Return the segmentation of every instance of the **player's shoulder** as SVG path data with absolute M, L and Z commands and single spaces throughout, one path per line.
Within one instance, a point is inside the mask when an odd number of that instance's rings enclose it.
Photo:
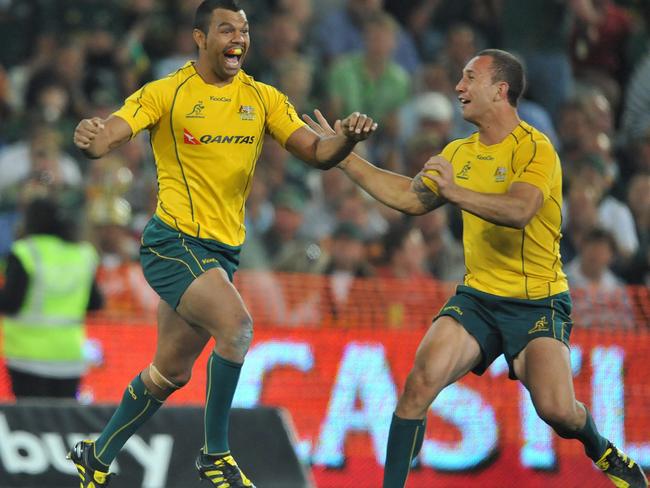
M 544 133 L 538 129 L 523 121 L 522 120 L 518 127 L 512 132 L 513 136 L 516 140 L 518 145 L 531 145 L 537 147 L 538 150 L 550 151 L 554 152 L 555 150 L 550 138 Z
M 513 134 L 516 140 L 515 159 L 515 163 L 518 161 L 524 164 L 533 159 L 541 161 L 546 161 L 550 164 L 555 164 L 558 157 L 556 150 L 548 136 L 536 128 L 522 121 Z
M 464 146 L 468 146 L 473 144 L 477 142 L 478 138 L 478 132 L 475 132 L 470 135 L 466 137 L 452 140 L 451 142 L 447 143 L 443 149 L 442 154 L 449 160 L 460 149 Z
M 243 86 L 248 87 L 258 93 L 262 97 L 266 99 L 273 96 L 276 96 L 281 93 L 278 89 L 271 85 L 257 80 L 251 75 L 242 70 L 237 74 L 237 79 Z
M 196 70 L 192 61 L 188 61 L 186 64 L 165 76 L 149 83 L 147 86 L 153 89 L 159 89 L 164 90 L 175 89 L 186 82 L 190 79 L 198 75 Z

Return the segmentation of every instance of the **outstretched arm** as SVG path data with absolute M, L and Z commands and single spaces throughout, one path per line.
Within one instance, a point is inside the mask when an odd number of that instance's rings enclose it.
M 377 200 L 392 208 L 411 215 L 421 215 L 440 206 L 446 201 L 439 197 L 424 184 L 421 173 L 414 179 L 378 168 L 355 153 L 352 153 L 337 166 L 350 178 Z M 330 134 L 334 131 L 320 112 L 315 110 L 318 123 L 305 114 L 303 118 L 314 131 L 320 134 Z
M 121 117 L 111 116 L 104 120 L 97 117 L 89 119 L 83 119 L 76 127 L 73 138 L 74 144 L 81 149 L 84 154 L 89 158 L 96 159 L 105 155 L 113 149 L 123 144 L 129 140 L 132 134 L 132 129 Z
M 311 166 L 320 169 L 328 169 L 335 166 L 350 154 L 356 143 L 364 140 L 371 136 L 377 128 L 377 124 L 367 115 L 355 112 L 342 121 L 338 121 L 334 129 L 326 133 L 317 132 L 305 127 L 296 130 L 289 138 L 286 143 L 286 147 L 291 153 Z

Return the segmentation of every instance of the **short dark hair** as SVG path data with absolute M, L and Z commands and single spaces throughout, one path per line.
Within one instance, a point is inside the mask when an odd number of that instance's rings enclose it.
M 39 197 L 29 202 L 26 207 L 24 213 L 24 226 L 23 231 L 25 236 L 39 234 L 53 235 L 69 241 L 75 240 L 77 230 L 74 221 L 71 217 L 60 204 L 50 197 Z
M 198 7 L 196 11 L 193 27 L 207 34 L 213 11 L 218 8 L 229 10 L 236 12 L 242 10 L 238 0 L 204 0 Z
M 612 233 L 600 227 L 595 227 L 586 234 L 584 238 L 583 245 L 604 243 L 607 244 L 614 255 L 618 254 L 618 246 L 616 241 Z
M 489 56 L 492 60 L 493 82 L 503 81 L 509 84 L 508 95 L 508 101 L 511 106 L 517 107 L 518 102 L 526 87 L 526 82 L 524 70 L 522 62 L 515 56 L 507 51 L 496 49 L 486 49 L 479 52 L 476 56 Z

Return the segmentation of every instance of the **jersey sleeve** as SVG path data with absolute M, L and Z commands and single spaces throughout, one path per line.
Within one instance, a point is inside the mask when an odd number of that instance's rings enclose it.
M 553 180 L 559 163 L 556 152 L 549 141 L 543 139 L 531 142 L 517 152 L 514 162 L 514 166 L 515 174 L 512 183 L 519 182 L 529 183 L 541 190 L 545 201 L 549 196 L 553 185 Z
M 288 138 L 298 129 L 306 126 L 297 113 L 294 107 L 289 101 L 286 95 L 271 86 L 263 85 L 266 89 L 268 100 L 266 122 L 266 131 L 277 141 L 284 147 Z
M 153 127 L 160 119 L 164 113 L 168 110 L 166 101 L 164 80 L 158 80 L 145 85 L 126 99 L 124 104 L 120 109 L 112 114 L 125 120 L 132 130 L 132 138 L 141 131 Z

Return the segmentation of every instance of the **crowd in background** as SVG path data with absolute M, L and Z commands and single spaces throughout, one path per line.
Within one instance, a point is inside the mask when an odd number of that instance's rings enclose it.
M 332 120 L 356 110 L 367 113 L 380 123 L 379 132 L 357 150 L 377 165 L 412 177 L 452 139 L 469 135 L 476 129 L 462 119 L 454 88 L 467 61 L 483 47 L 508 49 L 522 58 L 528 73 L 528 88 L 518 110 L 522 118 L 548 135 L 559 152 L 564 172 L 562 260 L 573 288 L 600 289 L 605 296 L 616 296 L 615 321 L 626 303 L 625 284 L 650 285 L 650 2 L 639 0 L 410 0 L 241 0 L 251 23 L 251 47 L 244 66 L 246 72 L 286 93 L 300 114 L 319 108 Z M 95 244 L 103 260 L 99 280 L 118 308 L 121 294 L 141 294 L 143 303 L 152 298 L 137 265 L 140 232 L 155 208 L 156 188 L 155 167 L 146 133 L 100 160 L 88 160 L 72 145 L 72 133 L 80 118 L 110 115 L 126 97 L 148 81 L 166 75 L 196 56 L 191 26 L 198 0 L 0 0 L 0 256 L 20 233 L 22 209 L 35 196 L 52 195 L 84 224 L 81 233 Z M 336 169 L 325 172 L 310 170 L 269 138 L 264 145 L 246 209 L 247 242 L 242 253 L 241 268 L 330 275 L 344 292 L 350 279 L 372 276 L 457 282 L 464 276 L 460 214 L 451 208 L 408 218 L 372 200 Z M 578 312 L 587 318 L 591 308 L 586 301 Z

